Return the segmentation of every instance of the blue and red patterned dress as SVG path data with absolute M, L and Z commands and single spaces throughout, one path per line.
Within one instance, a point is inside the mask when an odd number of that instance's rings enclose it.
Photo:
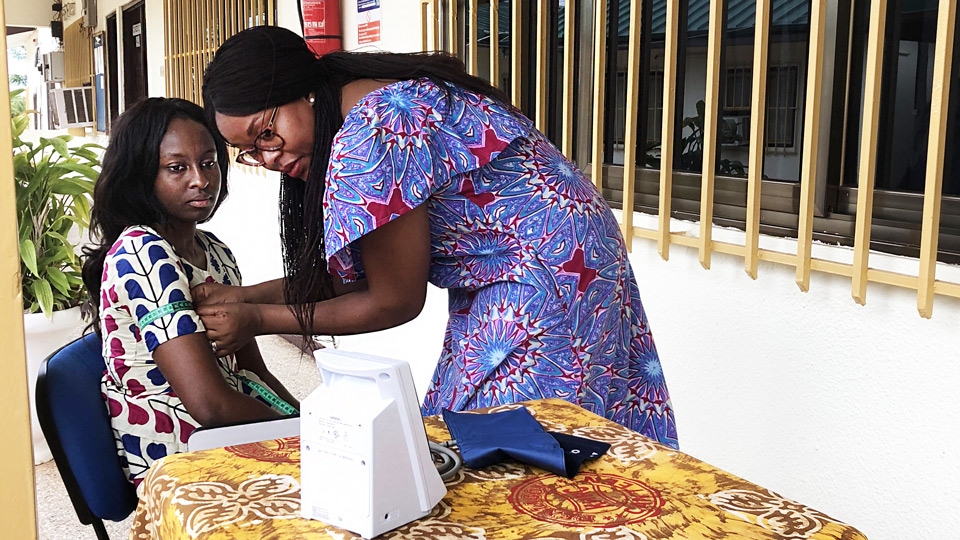
M 152 352 L 162 344 L 183 335 L 205 332 L 205 327 L 193 307 L 190 288 L 206 282 L 241 285 L 241 275 L 231 250 L 211 233 L 198 230 L 195 238 L 206 253 L 206 268 L 198 268 L 178 255 L 171 244 L 152 228 L 145 226 L 133 226 L 125 229 L 108 252 L 104 262 L 100 301 L 100 323 L 105 369 L 101 383 L 101 391 L 109 413 L 121 464 L 130 481 L 138 488 L 152 463 L 167 455 L 187 451 L 189 436 L 199 425 L 186 408 L 153 360 Z M 256 374 L 240 368 L 234 355 L 217 358 L 220 371 L 228 386 L 271 406 L 249 382 L 269 388 Z
M 443 407 L 456 411 L 541 398 L 562 398 L 671 446 L 678 446 L 674 415 L 660 364 L 619 227 L 599 192 L 524 115 L 489 99 L 453 86 L 446 90 L 425 79 L 394 83 L 372 92 L 351 109 L 333 142 L 324 201 L 325 242 L 330 270 L 350 282 L 364 277 L 357 239 L 422 204 L 427 204 L 431 235 L 430 283 L 449 290 L 449 319 L 442 353 L 423 405 L 423 414 L 438 414 Z

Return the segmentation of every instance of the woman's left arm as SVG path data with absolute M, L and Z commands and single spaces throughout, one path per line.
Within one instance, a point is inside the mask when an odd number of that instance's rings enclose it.
M 259 348 L 255 339 L 251 339 L 248 343 L 239 350 L 235 355 L 239 368 L 255 373 L 269 388 L 275 392 L 277 396 L 299 410 L 300 406 L 299 402 L 267 368 L 264 362 Z
M 426 202 L 360 238 L 359 242 L 366 278 L 357 290 L 314 304 L 314 334 L 345 335 L 376 331 L 397 326 L 415 318 L 421 312 L 426 296 L 430 259 L 430 234 Z M 261 304 L 220 304 L 199 307 L 197 311 L 202 317 L 209 339 L 216 341 L 220 355 L 236 350 L 253 335 L 288 333 L 300 333 L 300 328 L 290 306 Z

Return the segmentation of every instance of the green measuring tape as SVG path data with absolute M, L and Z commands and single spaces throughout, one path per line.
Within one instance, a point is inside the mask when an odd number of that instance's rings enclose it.
M 181 311 L 192 310 L 193 306 L 191 302 L 183 300 L 170 303 L 153 310 L 149 312 L 143 317 L 138 320 L 137 325 L 140 330 L 142 330 L 147 326 L 158 319 L 171 314 Z
M 256 391 L 267 401 L 281 411 L 289 415 L 300 412 L 298 410 L 277 396 L 264 386 L 244 376 L 240 375 L 238 376 Z

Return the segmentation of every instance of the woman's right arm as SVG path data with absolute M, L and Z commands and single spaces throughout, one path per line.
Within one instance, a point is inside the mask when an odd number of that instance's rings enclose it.
M 171 339 L 157 346 L 152 353 L 154 361 L 191 416 L 203 426 L 213 426 L 236 422 L 250 421 L 281 416 L 278 412 L 252 397 L 242 393 L 229 386 L 221 373 L 209 342 L 203 333 L 193 333 Z
M 283 291 L 285 279 L 280 278 L 273 280 L 249 286 L 233 286 L 216 283 L 204 283 L 191 289 L 191 294 L 196 307 L 230 303 L 267 304 L 281 305 L 286 303 Z M 335 294 L 339 296 L 362 289 L 363 283 L 343 283 L 338 276 L 331 276 Z

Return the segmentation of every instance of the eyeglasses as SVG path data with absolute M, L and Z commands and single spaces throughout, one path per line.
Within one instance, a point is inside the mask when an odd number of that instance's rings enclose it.
M 252 147 L 241 150 L 237 156 L 236 161 L 241 164 L 249 166 L 258 167 L 263 166 L 264 163 L 261 152 L 266 151 L 276 151 L 281 149 L 285 142 L 282 137 L 274 132 L 273 127 L 279 108 L 278 105 L 274 110 L 265 129 L 262 130 L 255 139 Z

